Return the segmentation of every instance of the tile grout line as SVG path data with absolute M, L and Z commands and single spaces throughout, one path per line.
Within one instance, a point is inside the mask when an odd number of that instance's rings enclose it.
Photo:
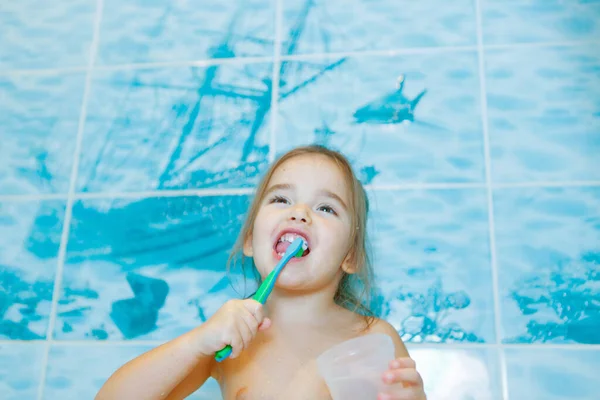
M 366 190 L 381 191 L 410 190 L 431 189 L 464 189 L 485 188 L 485 183 L 439 183 L 415 183 L 393 184 L 384 185 L 374 184 L 364 185 Z
M 103 0 L 96 0 L 96 10 L 93 31 L 92 41 L 90 45 L 89 57 L 79 118 L 78 127 L 73 156 L 69 187 L 57 260 L 57 265 L 52 295 L 52 299 L 46 336 L 45 349 L 41 364 L 42 368 L 40 380 L 38 388 L 37 400 L 43 400 L 46 382 L 46 378 L 49 365 L 49 355 L 53 340 L 53 333 L 55 327 L 58 303 L 60 297 L 64 266 L 66 257 L 66 251 L 72 215 L 72 209 L 77 181 L 80 155 L 81 155 L 83 134 L 87 111 L 87 107 L 90 91 L 92 75 L 92 71 L 96 56 L 99 40 L 100 23 L 101 23 L 103 8 Z
M 482 44 L 481 48 L 484 50 L 501 50 L 524 49 L 530 49 L 552 47 L 573 47 L 583 45 L 593 45 L 600 44 L 600 39 L 589 39 L 587 40 L 567 40 L 559 41 L 537 42 L 509 43 L 492 44 L 484 45 Z
M 141 198 L 156 198 L 186 196 L 208 197 L 214 196 L 248 195 L 254 193 L 255 187 L 245 188 L 211 188 L 168 190 L 129 192 L 77 192 L 73 195 L 75 200 L 86 199 Z M 366 190 L 381 191 L 422 190 L 445 190 L 478 189 L 488 188 L 485 183 L 451 183 L 410 183 L 365 185 Z M 555 182 L 490 183 L 492 189 L 539 188 L 583 188 L 600 187 L 600 181 L 578 181 L 564 182 L 559 181 Z M 36 194 L 0 195 L 0 201 L 36 201 L 65 200 L 69 197 L 67 193 L 60 194 Z
M 11 194 L 4 195 L 0 195 L 0 201 L 24 202 L 29 201 L 43 201 L 62 200 L 66 200 L 69 194 L 63 193 L 58 194 L 25 194 L 9 195 Z
M 501 347 L 505 349 L 538 350 L 561 350 L 584 351 L 600 351 L 600 344 L 579 344 L 537 343 L 511 343 L 507 344 L 489 343 L 461 342 L 440 343 L 426 342 L 406 342 L 406 346 L 414 348 L 450 350 L 463 349 L 471 350 L 482 349 L 497 349 Z M 52 346 L 81 346 L 100 347 L 104 346 L 109 347 L 122 347 L 145 346 L 155 347 L 165 343 L 171 339 L 159 340 L 53 340 Z M 48 340 L 16 340 L 6 339 L 0 341 L 0 346 L 18 345 L 21 346 L 31 346 L 45 344 Z
M 112 193 L 107 192 L 103 193 L 81 193 L 75 194 L 75 199 L 100 199 L 123 198 L 131 198 L 135 199 L 146 198 L 184 197 L 189 197 L 193 196 L 198 197 L 225 196 L 231 196 L 248 195 L 254 192 L 254 187 L 250 187 L 248 188 L 224 189 L 206 189 L 163 190 L 142 192 L 118 193 L 120 192 Z
M 478 52 L 480 48 L 484 50 L 506 50 L 526 48 L 567 47 L 578 46 L 588 44 L 600 44 L 600 40 L 596 39 L 589 39 L 591 40 L 524 43 L 511 43 L 483 45 L 484 44 L 429 47 L 416 47 L 396 48 L 377 50 L 354 51 L 342 52 L 320 53 L 295 54 L 282 56 L 282 60 L 299 61 L 328 58 L 351 57 L 386 56 L 426 54 L 441 54 L 451 52 Z
M 600 181 L 558 181 L 554 182 L 548 181 L 540 181 L 538 182 L 530 182 L 498 183 L 492 183 L 490 187 L 500 189 L 509 188 L 555 188 L 578 187 L 596 187 L 600 186 Z
M 506 344 L 490 343 L 461 342 L 453 343 L 415 343 L 407 342 L 406 345 L 410 347 L 417 348 L 455 349 L 497 349 L 501 347 L 505 349 L 540 350 L 562 350 L 585 351 L 600 351 L 600 344 L 568 344 L 546 343 L 510 343 Z
M 173 62 L 158 62 L 104 65 L 95 66 L 93 69 L 100 72 L 107 71 L 132 70 L 142 69 L 165 68 L 196 67 L 204 68 L 203 67 L 230 65 L 243 65 L 250 64 L 269 63 L 273 62 L 273 58 L 270 56 L 257 56 L 255 57 L 241 57 L 219 58 Z
M 270 126 L 270 132 L 268 158 L 268 164 L 273 163 L 276 157 L 276 146 L 278 118 L 279 92 L 281 62 L 282 12 L 283 5 L 281 0 L 275 0 L 274 31 L 274 53 L 272 77 L 271 87 Z
M 503 400 L 509 400 L 506 359 L 502 344 L 502 335 L 500 298 L 500 294 L 495 232 L 494 203 L 493 198 L 490 144 L 488 117 L 487 92 L 485 70 L 485 52 L 483 44 L 483 34 L 482 9 L 481 0 L 475 0 L 475 11 L 477 38 L 477 49 L 478 57 L 480 96 L 481 116 L 484 151 L 485 178 L 487 197 L 489 241 L 492 281 L 492 286 L 494 310 L 494 322 L 498 360 L 500 369 L 500 384 Z
M 240 57 L 218 58 L 195 60 L 186 60 L 170 62 L 166 61 L 147 62 L 123 64 L 105 65 L 96 65 L 91 68 L 93 72 L 105 72 L 127 70 L 166 68 L 199 67 L 206 67 L 218 65 L 239 65 L 263 63 L 271 63 L 274 59 L 270 56 L 258 56 L 254 57 Z M 49 75 L 63 73 L 84 73 L 90 68 L 86 66 L 79 66 L 77 67 L 59 68 L 37 69 L 0 70 L 0 76 L 7 75 Z
M 469 51 L 477 52 L 480 47 L 476 45 L 466 45 L 462 46 L 415 47 L 403 48 L 395 48 L 383 50 L 373 50 L 342 52 L 296 54 L 281 56 L 279 48 L 280 60 L 297 61 L 343 57 L 395 56 L 399 55 L 430 54 Z M 254 57 L 241 57 L 188 60 L 172 62 L 166 61 L 92 66 L 93 71 L 107 71 L 164 68 L 191 67 L 205 67 L 214 65 L 266 63 L 273 62 L 273 57 L 267 56 L 258 56 Z M 587 40 L 570 40 L 550 42 L 508 43 L 480 45 L 485 50 L 523 49 L 553 47 L 569 47 L 600 44 L 600 40 L 594 39 Z M 0 70 L 0 76 L 13 75 L 39 75 L 65 73 L 85 73 L 89 68 L 85 66 L 77 67 L 38 69 L 12 69 Z M 276 13 L 276 24 L 279 17 L 279 23 L 281 19 Z M 280 40 L 281 36 L 276 36 L 274 40 Z M 278 1 L 278 7 L 281 8 Z
M 291 54 L 282 56 L 282 59 L 288 61 L 295 61 L 316 60 L 330 58 L 357 57 L 410 55 L 421 54 L 430 54 L 454 52 L 460 52 L 477 51 L 477 47 L 472 45 L 458 45 L 456 46 L 422 47 L 415 47 L 397 48 L 374 50 L 368 50 L 342 51 L 327 53 L 319 53 Z

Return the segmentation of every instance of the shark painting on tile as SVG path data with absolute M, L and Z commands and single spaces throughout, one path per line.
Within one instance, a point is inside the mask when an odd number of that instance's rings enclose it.
M 415 121 L 414 116 L 415 109 L 427 91 L 426 89 L 422 90 L 419 94 L 412 99 L 408 99 L 403 93 L 405 78 L 404 74 L 399 76 L 397 84 L 397 90 L 383 96 L 379 99 L 373 101 L 358 109 L 353 115 L 354 119 L 357 124 L 367 123 L 372 124 L 395 124 Z
M 357 124 L 387 125 L 402 124 L 414 124 L 440 131 L 450 133 L 445 127 L 415 118 L 415 112 L 420 102 L 427 93 L 427 89 L 422 89 L 413 99 L 409 98 L 403 93 L 406 80 L 406 76 L 403 74 L 398 77 L 397 81 L 396 90 L 383 95 L 379 98 L 368 103 L 356 110 L 353 115 L 354 121 Z

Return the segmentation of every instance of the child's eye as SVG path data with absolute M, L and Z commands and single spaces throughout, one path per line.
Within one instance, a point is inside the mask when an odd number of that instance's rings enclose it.
M 321 210 L 327 213 L 330 213 L 334 215 L 338 215 L 337 214 L 333 208 L 327 205 L 323 205 L 318 207 L 318 210 Z
M 276 203 L 289 203 L 289 202 L 286 198 L 279 196 L 274 196 L 269 202 L 269 204 Z

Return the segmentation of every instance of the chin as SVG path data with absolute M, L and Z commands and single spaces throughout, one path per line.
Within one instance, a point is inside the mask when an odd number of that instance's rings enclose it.
M 305 291 L 311 289 L 306 287 L 306 280 L 297 278 L 289 278 L 285 279 L 278 279 L 275 285 L 276 289 L 283 291 L 290 292 L 300 292 Z

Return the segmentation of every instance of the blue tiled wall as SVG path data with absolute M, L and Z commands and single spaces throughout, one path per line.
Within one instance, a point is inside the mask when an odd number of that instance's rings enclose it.
M 597 399 L 600 342 L 600 2 L 593 0 L 386 0 L 227 0 L 65 0 L 58 2 L 25 0 L 0 3 L 0 396 L 4 399 L 91 399 L 107 377 L 125 361 L 203 322 L 228 298 L 237 295 L 225 281 L 225 259 L 243 219 L 253 187 L 273 157 L 296 145 L 316 142 L 342 149 L 352 160 L 375 205 L 371 220 L 382 313 L 399 330 L 417 361 L 431 399 Z M 193 398 L 216 399 L 216 385 L 212 381 Z

